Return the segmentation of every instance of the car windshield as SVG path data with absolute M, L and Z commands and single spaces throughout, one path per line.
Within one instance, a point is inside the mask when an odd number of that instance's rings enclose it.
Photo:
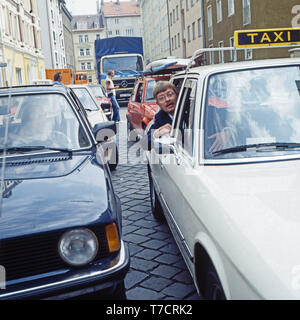
M 147 82 L 146 93 L 146 102 L 155 102 L 156 100 L 153 95 L 153 90 L 155 86 L 155 84 L 160 80 L 151 80 Z
M 300 66 L 295 66 L 264 68 L 222 73 L 210 76 L 207 89 L 204 124 L 205 128 L 205 157 L 212 159 L 275 156 L 300 152 L 300 99 L 299 95 L 300 89 Z
M 100 97 L 100 98 L 105 97 L 105 94 L 103 88 L 100 86 L 92 86 L 90 87 L 93 93 L 97 98 Z
M 139 56 L 125 56 L 123 57 L 114 57 L 104 58 L 103 61 L 103 73 L 107 73 L 110 70 L 115 70 L 116 73 L 134 73 L 138 71 L 143 71 L 143 62 L 141 57 Z
M 74 88 L 73 90 L 83 106 L 85 110 L 86 110 L 96 111 L 100 109 L 86 88 Z
M 4 147 L 9 154 L 16 153 L 21 153 L 49 148 L 55 149 L 76 150 L 90 146 L 91 143 L 86 133 L 75 114 L 71 106 L 63 95 L 59 94 L 41 94 L 37 95 L 24 95 L 0 96 L 0 146 L 1 144 L 0 156 L 3 155 Z

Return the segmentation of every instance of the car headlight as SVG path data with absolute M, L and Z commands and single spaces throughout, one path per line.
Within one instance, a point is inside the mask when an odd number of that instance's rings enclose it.
M 58 249 L 60 255 L 63 260 L 67 263 L 73 266 L 82 266 L 87 264 L 93 260 L 96 256 L 98 251 L 99 244 L 96 235 L 91 231 L 87 229 L 77 229 L 66 232 L 61 238 L 59 242 Z

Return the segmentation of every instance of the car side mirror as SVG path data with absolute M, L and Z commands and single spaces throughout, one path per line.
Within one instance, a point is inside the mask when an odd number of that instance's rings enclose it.
M 106 141 L 116 135 L 116 123 L 113 121 L 106 121 L 108 122 L 99 123 L 95 124 L 95 125 L 93 128 L 93 133 L 96 140 L 96 141 L 101 143 L 102 142 Z

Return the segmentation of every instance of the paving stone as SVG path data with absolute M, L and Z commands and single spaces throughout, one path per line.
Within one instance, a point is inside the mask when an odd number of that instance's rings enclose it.
M 179 250 L 176 244 L 170 243 L 172 244 L 169 244 L 162 248 L 160 250 L 167 253 L 175 254 L 179 254 Z
M 137 221 L 135 224 L 139 226 L 149 228 L 153 228 L 159 224 L 158 222 L 152 221 L 148 221 L 145 220 L 141 221 Z
M 150 237 L 158 240 L 164 240 L 169 238 L 173 236 L 172 235 L 168 233 L 160 232 L 153 232 Z
M 156 250 L 146 249 L 143 250 L 140 250 L 139 253 L 136 254 L 137 257 L 143 258 L 147 260 L 152 260 L 161 254 L 162 253 Z
M 156 262 L 149 261 L 144 259 L 140 259 L 136 257 L 133 257 L 131 260 L 130 264 L 131 268 L 141 271 L 148 271 L 153 269 L 158 266 L 158 263 Z
M 127 290 L 133 287 L 139 283 L 140 282 L 147 278 L 148 276 L 146 273 L 134 270 L 130 270 L 127 274 L 125 278 L 125 287 Z
M 129 235 L 125 235 L 125 239 L 128 243 L 129 242 L 137 244 L 141 244 L 147 241 L 148 240 L 150 239 L 147 237 L 135 234 L 127 234 Z
M 128 242 L 129 252 L 130 250 L 130 255 L 131 257 L 140 252 L 143 251 L 143 247 L 140 246 L 135 244 L 129 243 Z
M 170 279 L 174 277 L 175 275 L 181 271 L 180 269 L 172 267 L 172 266 L 163 265 L 159 265 L 158 267 L 151 271 L 151 273 L 165 278 Z
M 159 277 L 154 277 L 154 276 L 140 283 L 140 285 L 146 288 L 151 289 L 156 291 L 160 291 L 169 286 L 172 282 L 171 280 L 165 278 Z
M 138 229 L 138 227 L 131 225 L 127 226 L 126 226 L 122 228 L 122 232 L 124 236 L 125 235 L 131 233 L 132 233 Z
M 151 240 L 146 242 L 145 243 L 144 241 L 143 246 L 151 249 L 158 249 L 164 246 L 165 244 L 166 243 L 160 240 Z
M 165 295 L 172 296 L 173 296 L 179 299 L 182 299 L 186 297 L 191 294 L 194 290 L 196 288 L 192 285 L 188 285 L 179 283 L 173 283 L 168 287 L 162 290 L 164 291 L 162 291 Z
M 175 276 L 174 279 L 174 280 L 185 283 L 186 284 L 192 284 L 193 282 L 192 278 L 189 272 L 185 270 Z
M 133 221 L 137 221 L 143 218 L 144 218 L 145 214 L 143 213 L 135 213 L 135 214 L 128 216 L 128 219 Z
M 140 287 L 137 287 L 126 292 L 127 299 L 130 300 L 137 300 L 137 297 L 139 297 L 139 300 L 160 300 L 164 298 L 164 295 L 155 291 Z
M 161 255 L 155 259 L 155 261 L 166 264 L 171 265 L 172 265 L 181 258 L 177 257 L 179 256 L 168 254 L 163 254 Z
M 149 236 L 151 237 L 152 234 L 156 232 L 152 229 L 140 228 L 142 229 L 137 229 L 135 232 L 135 233 L 140 235 Z

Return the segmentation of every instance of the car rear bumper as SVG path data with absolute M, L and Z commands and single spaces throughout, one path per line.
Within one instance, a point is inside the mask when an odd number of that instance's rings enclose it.
M 30 287 L 24 288 L 9 289 L 10 292 L 2 293 L 0 289 L 0 300 L 34 299 L 48 299 L 53 300 L 68 299 L 97 292 L 101 293 L 102 292 L 109 296 L 115 289 L 118 284 L 122 282 L 129 268 L 130 260 L 129 251 L 127 245 L 122 242 L 121 249 L 118 255 L 112 259 L 108 257 L 105 261 L 101 261 L 98 265 L 97 262 L 85 269 L 78 269 L 78 271 L 71 274 L 49 277 L 42 281 L 32 281 L 32 285 Z

